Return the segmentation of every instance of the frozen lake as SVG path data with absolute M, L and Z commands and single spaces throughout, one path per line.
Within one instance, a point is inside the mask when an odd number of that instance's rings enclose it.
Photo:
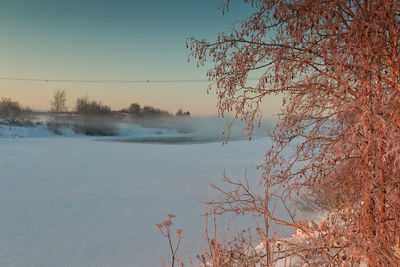
M 176 214 L 176 226 L 183 229 L 184 242 L 196 252 L 200 240 L 200 232 L 204 230 L 203 219 L 200 215 L 204 209 L 200 201 L 211 197 L 209 182 L 218 182 L 224 169 L 232 178 L 243 178 L 246 167 L 249 178 L 258 179 L 258 172 L 252 167 L 263 160 L 265 152 L 270 145 L 268 139 L 262 138 L 251 141 L 236 141 L 222 147 L 220 142 L 188 142 L 184 145 L 175 143 L 102 142 L 95 138 L 77 137 L 48 137 L 44 138 L 0 139 L 0 266 L 159 266 L 157 254 L 168 255 L 167 241 L 156 230 L 154 224 L 164 220 L 166 213 Z

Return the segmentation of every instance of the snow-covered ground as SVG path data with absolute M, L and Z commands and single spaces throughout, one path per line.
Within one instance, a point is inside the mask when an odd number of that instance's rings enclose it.
M 183 229 L 184 241 L 193 252 L 197 250 L 200 234 L 204 227 L 201 215 L 204 209 L 201 201 L 211 196 L 209 183 L 218 181 L 225 168 L 228 175 L 238 178 L 242 178 L 246 168 L 248 177 L 258 178 L 258 172 L 251 167 L 262 160 L 269 145 L 269 140 L 265 138 L 232 142 L 222 147 L 220 142 L 184 145 L 118 142 L 105 142 L 108 138 L 78 136 L 70 132 L 63 136 L 53 136 L 42 126 L 29 129 L 17 128 L 7 129 L 2 125 L 0 146 L 0 266 L 159 266 L 157 254 L 168 257 L 167 241 L 156 230 L 154 224 L 164 220 L 167 213 L 176 214 L 176 226 Z M 182 136 L 172 130 L 135 128 L 129 127 L 120 131 L 123 137 L 142 136 Z
M 60 137 L 51 132 L 45 124 L 39 124 L 31 127 L 21 126 L 11 126 L 3 124 L 0 124 L 0 138 L 22 138 L 45 137 Z M 118 137 L 131 138 L 139 137 L 166 136 L 181 136 L 175 129 L 161 128 L 144 128 L 137 125 L 120 123 L 118 129 Z M 86 135 L 75 133 L 71 127 L 60 127 L 61 136 L 72 137 L 83 137 Z

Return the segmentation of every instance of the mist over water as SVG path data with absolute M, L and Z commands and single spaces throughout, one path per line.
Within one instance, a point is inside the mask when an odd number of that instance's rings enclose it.
M 121 138 L 116 141 L 148 143 L 175 144 L 193 144 L 197 143 L 224 142 L 224 140 L 231 141 L 248 140 L 249 136 L 248 127 L 246 123 L 242 121 L 235 121 L 228 132 L 228 127 L 233 118 L 229 117 L 224 118 L 208 116 L 201 116 L 187 117 L 183 116 L 181 117 L 174 117 L 156 121 L 153 119 L 148 119 L 145 123 L 156 128 L 164 128 L 175 129 L 179 134 L 179 136 L 167 136 L 163 135 L 129 138 Z M 273 128 L 276 122 L 274 119 L 263 119 L 259 128 L 256 124 L 252 132 L 251 138 L 254 139 L 267 136 L 267 132 Z M 229 135 L 229 139 L 224 139 Z

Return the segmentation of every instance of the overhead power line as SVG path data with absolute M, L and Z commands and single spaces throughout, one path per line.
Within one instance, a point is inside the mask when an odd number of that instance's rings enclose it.
M 207 79 L 184 79 L 178 80 L 180 79 L 168 80 L 95 80 L 73 79 L 52 79 L 30 78 L 8 77 L 1 77 L 0 75 L 0 80 L 20 81 L 35 82 L 40 82 L 47 83 L 51 82 L 58 83 L 190 83 L 207 82 L 211 82 Z M 260 80 L 257 78 L 249 78 L 246 80 Z M 274 76 L 268 76 L 270 78 Z
M 48 79 L 30 78 L 26 78 L 4 77 L 0 77 L 0 80 L 22 81 L 41 82 L 47 83 L 48 82 L 69 83 L 188 83 L 203 82 L 207 82 L 210 80 L 204 79 L 194 79 L 172 80 L 96 80 L 64 79 Z

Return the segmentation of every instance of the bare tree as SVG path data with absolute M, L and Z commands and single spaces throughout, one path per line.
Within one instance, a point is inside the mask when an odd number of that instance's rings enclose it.
M 0 118 L 6 121 L 11 124 L 14 124 L 21 120 L 23 116 L 23 109 L 19 103 L 8 98 L 2 98 L 0 102 Z
M 221 33 L 215 42 L 193 39 L 188 41 L 192 56 L 200 66 L 210 57 L 215 66 L 207 74 L 212 83 L 209 89 L 217 91 L 219 115 L 233 111 L 236 119 L 247 120 L 250 137 L 255 125 L 261 120 L 260 104 L 270 94 L 283 94 L 283 112 L 275 129 L 270 135 L 275 144 L 266 154 L 265 162 L 258 167 L 265 169 L 260 181 L 264 193 L 254 193 L 246 181 L 235 182 L 225 177 L 225 181 L 233 186 L 231 192 L 220 188 L 223 198 L 216 202 L 216 214 L 228 212 L 243 213 L 263 220 L 255 220 L 257 241 L 262 243 L 263 254 L 256 258 L 257 262 L 270 266 L 284 253 L 308 265 L 355 265 L 365 262 L 372 266 L 400 266 L 400 47 L 400 2 L 394 0 L 362 1 L 356 0 L 312 1 L 244 0 L 257 10 L 234 27 L 230 33 Z M 326 220 L 317 232 L 308 229 L 293 216 L 293 206 L 286 206 L 287 201 L 296 194 L 301 195 L 318 209 L 326 211 Z M 301 242 L 289 242 L 274 238 L 269 231 L 272 222 L 293 227 L 306 235 Z M 292 221 L 282 220 L 274 216 L 269 204 L 273 199 L 281 202 L 291 215 Z M 248 237 L 240 239 L 242 251 L 235 254 L 241 263 L 245 254 L 244 244 L 253 244 Z M 258 76 L 258 82 L 249 81 L 248 76 Z M 223 10 L 228 10 L 229 0 Z M 251 258 L 246 263 L 255 263 Z
M 54 92 L 54 94 L 53 98 L 51 102 L 51 111 L 58 113 L 67 111 L 66 100 L 66 95 L 65 90 L 58 90 Z

